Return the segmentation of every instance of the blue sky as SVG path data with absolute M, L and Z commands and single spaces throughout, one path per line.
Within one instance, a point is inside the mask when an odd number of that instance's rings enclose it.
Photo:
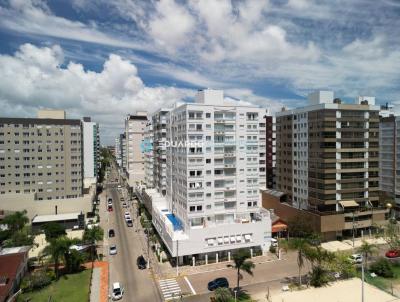
M 163 0 L 157 1 L 109 0 L 0 0 L 0 103 L 3 116 L 34 116 L 38 107 L 64 108 L 70 117 L 90 116 L 101 125 L 103 143 L 109 144 L 122 129 L 124 116 L 137 110 L 153 111 L 162 106 L 168 106 L 177 100 L 190 100 L 197 89 L 206 87 L 224 89 L 226 97 L 251 103 L 276 111 L 283 106 L 292 107 L 306 105 L 306 94 L 317 89 L 330 89 L 346 101 L 351 101 L 358 95 L 375 95 L 379 103 L 391 102 L 399 107 L 400 57 L 400 0 L 336 0 L 328 1 L 306 0 L 250 0 L 246 1 L 210 0 Z

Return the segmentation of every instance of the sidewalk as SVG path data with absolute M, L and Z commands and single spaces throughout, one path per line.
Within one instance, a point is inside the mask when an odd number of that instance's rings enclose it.
M 353 241 L 351 240 L 335 241 L 325 242 L 321 244 L 322 248 L 332 252 L 343 251 L 352 251 L 350 250 L 355 249 L 359 248 L 362 244 L 364 240 L 365 241 L 371 244 L 380 245 L 386 244 L 386 242 L 383 238 L 379 238 L 369 237 L 365 236 L 364 238 L 356 238 L 354 242 L 354 248 L 353 245 Z
M 108 302 L 108 287 L 109 279 L 108 281 L 109 271 L 108 262 L 103 261 L 99 261 L 94 263 L 93 273 L 92 278 L 90 296 L 90 302 Z

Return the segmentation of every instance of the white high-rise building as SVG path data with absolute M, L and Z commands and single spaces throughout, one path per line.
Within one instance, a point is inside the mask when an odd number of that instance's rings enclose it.
M 126 166 L 125 168 L 129 178 L 129 186 L 134 187 L 144 184 L 145 180 L 144 153 L 142 149 L 143 145 L 145 128 L 147 123 L 147 112 L 142 112 L 140 111 L 133 115 L 128 115 L 125 121 L 126 154 Z
M 153 169 L 154 164 L 153 143 L 153 126 L 151 122 L 152 121 L 148 121 L 145 128 L 144 139 L 142 146 L 142 149 L 144 153 L 145 159 L 145 164 L 144 162 L 145 170 L 145 183 L 146 189 L 149 189 L 154 187 L 154 167 Z
M 90 117 L 84 117 L 82 122 L 83 140 L 83 148 L 84 182 L 84 188 L 88 188 L 91 184 L 96 184 L 99 168 L 100 144 L 99 131 L 99 127 L 97 123 L 91 121 Z
M 165 139 L 166 153 L 166 197 L 161 199 L 159 194 L 153 198 L 152 209 L 153 223 L 172 256 L 190 256 L 196 254 L 207 259 L 227 256 L 236 249 L 246 247 L 260 251 L 269 249 L 271 234 L 271 222 L 269 212 L 261 208 L 260 186 L 265 187 L 265 165 L 259 164 L 265 162 L 265 123 L 264 118 L 265 110 L 256 107 L 242 106 L 224 102 L 223 91 L 206 89 L 198 92 L 195 103 L 176 104 L 170 111 L 166 118 L 166 135 Z M 154 136 L 154 144 L 158 143 Z

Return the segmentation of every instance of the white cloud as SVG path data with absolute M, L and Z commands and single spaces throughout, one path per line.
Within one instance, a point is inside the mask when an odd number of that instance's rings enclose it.
M 119 56 L 111 54 L 105 63 L 101 72 L 87 70 L 80 64 L 69 62 L 65 68 L 60 67 L 63 63 L 63 53 L 61 48 L 57 46 L 39 48 L 30 44 L 25 44 L 12 56 L 0 55 L 0 104 L 3 116 L 34 116 L 36 109 L 44 107 L 65 109 L 69 115 L 78 118 L 89 115 L 105 129 L 111 129 L 112 133 L 103 132 L 102 136 L 117 135 L 116 128 L 122 128 L 123 118 L 127 113 L 132 113 L 137 110 L 144 110 L 153 111 L 163 106 L 168 106 L 175 102 L 194 95 L 194 91 L 172 87 L 147 87 L 138 75 L 136 67 L 129 61 L 123 59 Z
M 118 47 L 128 48 L 142 50 L 147 49 L 146 45 L 142 42 L 137 44 L 131 40 L 115 37 L 113 35 L 104 33 L 97 29 L 96 23 L 85 24 L 78 21 L 72 21 L 65 18 L 54 15 L 42 0 L 9 0 L 9 8 L 0 7 L 0 26 L 9 30 L 30 34 L 46 36 L 86 42 Z

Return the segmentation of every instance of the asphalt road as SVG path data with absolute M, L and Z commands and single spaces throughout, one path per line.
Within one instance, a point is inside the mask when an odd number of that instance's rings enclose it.
M 139 255 L 145 255 L 144 251 L 143 240 L 135 231 L 135 227 L 127 227 L 124 217 L 124 213 L 126 209 L 122 208 L 122 203 L 120 200 L 121 194 L 118 192 L 117 185 L 107 187 L 107 199 L 111 197 L 113 200 L 113 212 L 106 212 L 106 204 L 102 204 L 103 218 L 106 221 L 104 225 L 105 231 L 105 245 L 107 245 L 107 255 L 105 259 L 109 261 L 110 267 L 109 279 L 111 290 L 113 282 L 120 282 L 126 291 L 121 301 L 144 302 L 151 302 L 162 301 L 158 288 L 149 270 L 139 270 L 136 265 L 136 260 Z M 108 246 L 115 243 L 117 247 L 117 255 L 108 255 Z M 113 228 L 115 232 L 115 237 L 108 239 L 108 229 Z M 114 168 L 110 176 L 110 180 L 114 180 L 118 177 Z M 135 220 L 136 218 L 133 212 L 130 216 Z

